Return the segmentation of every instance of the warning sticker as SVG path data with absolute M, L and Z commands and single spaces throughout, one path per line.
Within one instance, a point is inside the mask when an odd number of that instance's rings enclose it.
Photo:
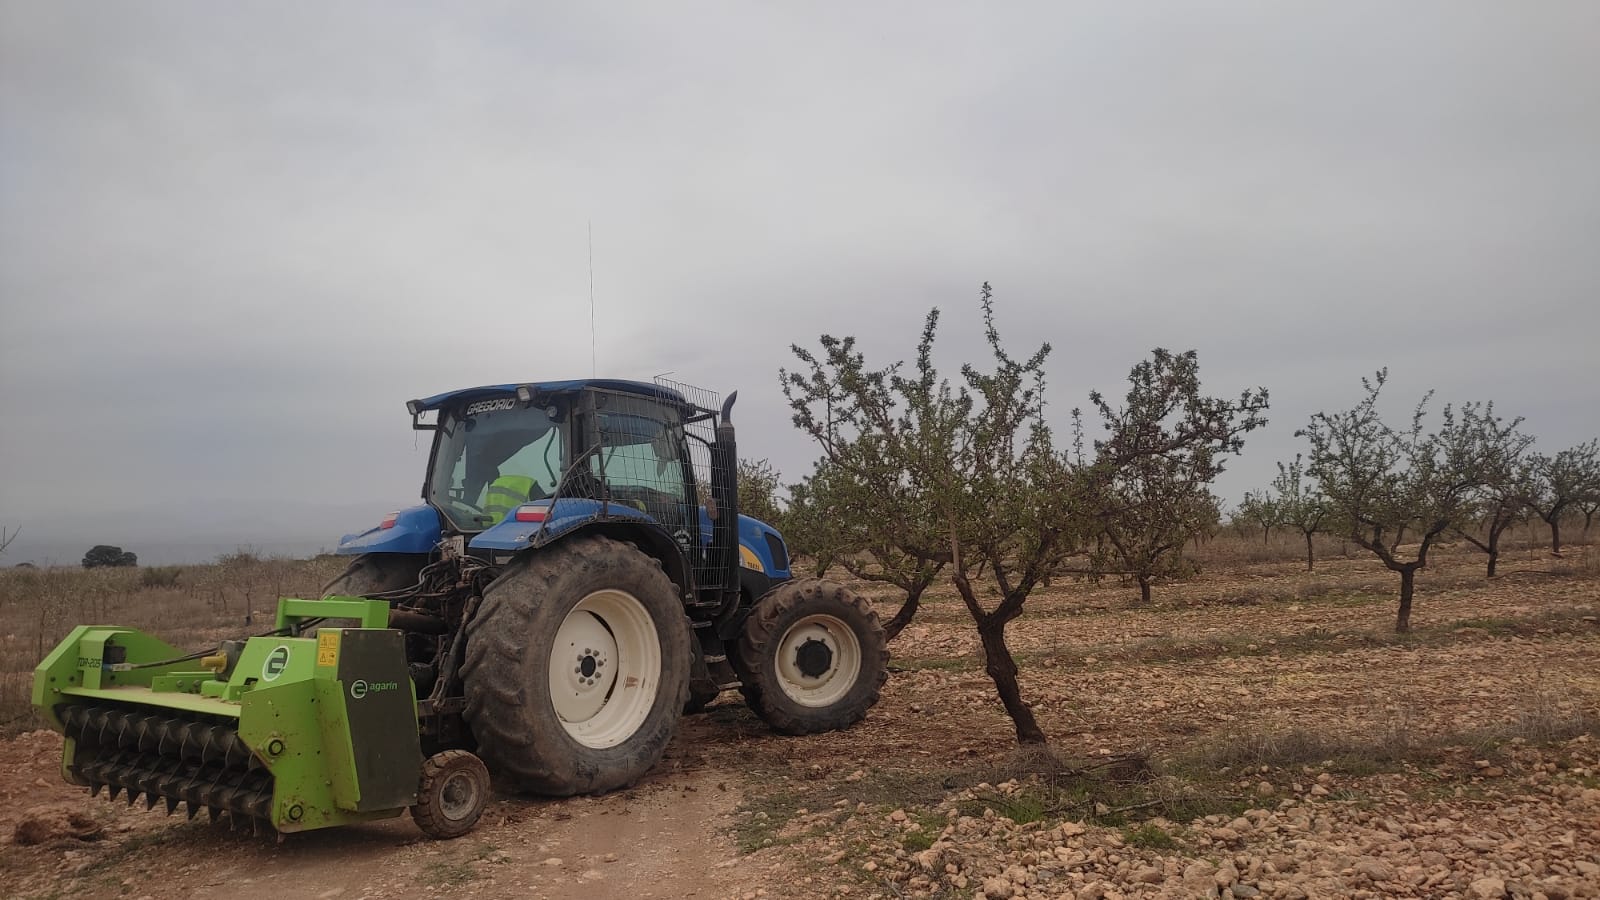
M 317 659 L 317 666 L 322 667 L 331 667 L 336 665 L 338 657 L 341 631 L 337 630 L 323 630 L 318 632 Z

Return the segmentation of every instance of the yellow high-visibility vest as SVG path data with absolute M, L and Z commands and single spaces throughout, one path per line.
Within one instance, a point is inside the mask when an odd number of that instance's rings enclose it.
M 517 507 L 528 502 L 533 489 L 537 483 L 533 477 L 517 475 L 504 475 L 495 479 L 487 488 L 483 508 L 484 513 L 493 518 L 493 524 L 498 524 Z

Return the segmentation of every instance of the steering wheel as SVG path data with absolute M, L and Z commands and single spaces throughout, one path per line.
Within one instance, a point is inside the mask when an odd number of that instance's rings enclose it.
M 484 510 L 480 507 L 460 497 L 450 496 L 451 503 L 464 508 L 476 514 L 483 514 Z

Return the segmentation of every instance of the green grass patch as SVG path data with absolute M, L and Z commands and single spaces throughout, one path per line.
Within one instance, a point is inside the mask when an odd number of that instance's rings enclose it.
M 776 791 L 768 794 L 749 797 L 740 807 L 737 823 L 731 828 L 740 853 L 747 854 L 780 842 L 779 833 L 787 823 L 793 819 L 804 803 L 798 795 L 785 791 Z
M 869 771 L 859 782 L 842 784 L 834 791 L 824 795 L 829 803 L 839 799 L 848 799 L 891 809 L 934 804 L 945 798 L 947 790 L 962 784 L 961 774 L 942 771 L 919 771 L 907 769 L 877 769 Z
M 1124 841 L 1131 846 L 1147 849 L 1166 850 L 1176 849 L 1180 843 L 1170 833 L 1155 824 L 1146 822 L 1140 825 L 1127 827 L 1123 832 Z
M 982 816 L 986 809 L 1019 823 L 1073 820 L 1118 827 L 1158 816 L 1180 821 L 1221 813 L 1236 814 L 1249 807 L 1244 798 L 1229 796 L 1226 780 L 1213 776 L 1205 780 L 1155 770 L 1139 755 L 1087 760 L 1060 759 L 1048 751 L 1022 750 L 992 770 L 976 772 L 972 782 L 998 784 L 1016 780 L 1015 791 L 982 790 L 956 804 L 960 815 Z
M 449 887 L 460 886 L 482 877 L 476 869 L 467 863 L 459 861 L 436 861 L 426 865 L 420 874 L 420 878 L 425 885 L 435 887 Z
M 1049 817 L 1060 817 L 1071 804 L 1068 800 L 1070 794 L 1036 785 L 1026 785 L 1019 788 L 1016 793 L 987 795 L 961 803 L 958 808 L 963 815 L 982 816 L 986 809 L 992 809 L 999 816 L 1010 819 L 1020 825 L 1041 821 Z
M 914 671 L 968 671 L 977 669 L 977 660 L 972 657 L 957 657 L 953 658 L 931 657 L 929 658 L 897 658 L 894 664 L 890 667 L 891 671 L 909 672 Z
M 850 818 L 858 803 L 885 814 L 896 809 L 903 809 L 928 832 L 937 835 L 944 826 L 944 821 L 926 810 L 946 799 L 950 790 L 964 785 L 959 773 L 940 770 L 922 771 L 907 769 L 868 769 L 860 780 L 851 782 L 840 779 L 812 782 L 748 795 L 739 808 L 736 820 L 730 831 L 741 852 L 747 854 L 769 846 L 779 846 L 797 842 Z M 830 810 L 828 818 L 799 834 L 782 835 L 784 828 L 795 819 L 802 807 L 816 813 Z

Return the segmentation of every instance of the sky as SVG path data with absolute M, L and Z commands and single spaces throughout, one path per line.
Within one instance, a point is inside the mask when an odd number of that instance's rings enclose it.
M 670 378 L 738 395 L 741 451 L 798 480 L 817 453 L 789 423 L 777 371 L 821 334 L 855 335 L 873 365 L 910 357 L 926 310 L 943 310 L 939 360 L 950 371 L 982 354 L 978 285 L 994 285 L 1000 329 L 1018 353 L 1050 341 L 1050 408 L 1062 417 L 1094 388 L 1118 396 L 1129 368 L 1155 347 L 1198 350 L 1203 385 L 1221 396 L 1265 385 L 1273 411 L 1217 486 L 1234 501 L 1304 447 L 1294 433 L 1315 411 L 1354 405 L 1362 377 L 1385 365 L 1397 416 L 1431 388 L 1439 401 L 1493 400 L 1552 452 L 1600 434 L 1600 3 L 1312 2 L 942 4 L 108 3 L 0 1 L 0 525 L 25 531 L 2 561 L 72 556 L 101 541 L 183 562 L 223 544 L 323 548 L 417 498 L 429 445 L 410 431 L 404 400 L 477 384 L 583 377 Z

